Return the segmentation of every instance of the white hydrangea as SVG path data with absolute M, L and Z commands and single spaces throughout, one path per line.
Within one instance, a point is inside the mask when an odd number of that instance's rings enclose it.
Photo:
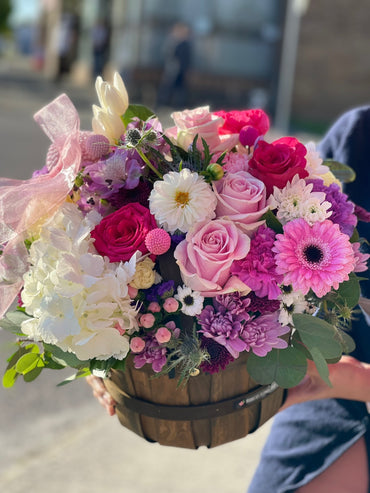
M 107 359 L 112 356 L 122 360 L 129 352 L 129 339 L 127 335 L 137 330 L 137 307 L 133 306 L 128 295 L 128 284 L 135 274 L 136 255 L 127 263 L 111 263 L 96 253 L 89 233 L 98 221 L 97 217 L 90 216 L 84 217 L 73 204 L 65 204 L 41 229 L 39 238 L 30 247 L 30 269 L 24 277 L 24 289 L 22 293 L 22 299 L 27 313 L 33 317 L 22 324 L 23 332 L 36 340 L 56 345 L 65 351 L 73 352 L 81 361 L 94 358 Z

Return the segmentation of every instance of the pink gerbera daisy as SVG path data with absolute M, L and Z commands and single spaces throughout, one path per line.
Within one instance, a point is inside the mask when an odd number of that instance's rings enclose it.
M 295 290 L 300 290 L 306 295 L 311 288 L 318 297 L 322 297 L 333 288 L 338 289 L 340 283 L 349 279 L 348 274 L 354 269 L 355 261 L 353 249 L 348 236 L 340 232 L 339 225 L 333 223 L 329 220 L 314 223 L 311 227 L 304 219 L 295 219 L 284 226 L 284 234 L 278 234 L 273 249 L 276 255 L 276 272 L 284 275 L 284 284 L 291 284 Z

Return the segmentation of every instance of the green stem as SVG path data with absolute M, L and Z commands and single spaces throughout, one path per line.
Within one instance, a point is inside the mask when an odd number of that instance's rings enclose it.
M 159 179 L 163 179 L 163 177 L 161 173 L 156 169 L 140 149 L 136 148 L 136 150 L 139 154 L 142 159 L 149 168 L 157 175 Z

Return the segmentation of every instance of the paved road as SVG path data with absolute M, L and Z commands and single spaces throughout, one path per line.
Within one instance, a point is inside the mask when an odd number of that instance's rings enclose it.
M 120 426 L 116 418 L 109 418 L 92 397 L 88 386 L 82 381 L 60 388 L 55 385 L 69 373 L 49 372 L 30 385 L 20 381 L 10 390 L 0 389 L 0 491 L 8 493 L 118 493 L 187 493 L 200 491 L 204 493 L 241 493 L 245 491 L 256 466 L 261 448 L 269 429 L 269 423 L 247 438 L 209 450 L 202 448 L 196 451 L 177 449 L 150 444 Z M 32 119 L 32 114 L 66 88 L 53 86 L 43 81 L 37 76 L 0 59 L 0 176 L 28 178 L 33 169 L 43 167 L 48 142 Z M 77 90 L 67 87 L 73 101 L 81 113 L 84 128 L 89 128 L 90 105 L 97 100 L 91 87 Z M 9 334 L 0 333 L 0 374 L 4 370 L 6 357 L 11 351 Z

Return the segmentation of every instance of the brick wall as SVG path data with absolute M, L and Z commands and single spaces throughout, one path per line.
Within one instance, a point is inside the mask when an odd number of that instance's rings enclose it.
M 370 0 L 311 0 L 307 11 L 302 19 L 296 70 L 295 86 L 293 95 L 292 114 L 293 119 L 315 123 L 326 123 L 330 122 L 346 110 L 355 106 L 370 103 Z

